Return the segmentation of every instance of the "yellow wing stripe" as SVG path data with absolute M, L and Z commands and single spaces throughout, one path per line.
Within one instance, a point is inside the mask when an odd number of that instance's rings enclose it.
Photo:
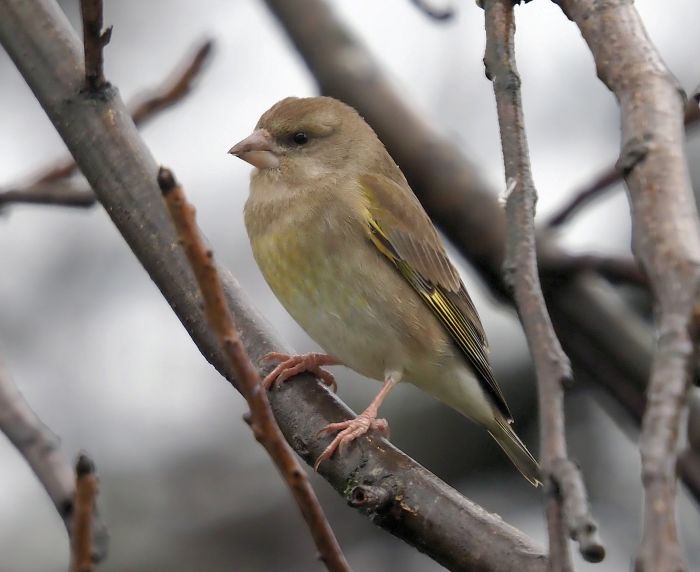
M 374 220 L 369 217 L 370 233 L 370 239 L 378 250 L 392 262 L 402 275 L 427 304 L 448 332 L 474 369 L 484 388 L 491 396 L 498 407 L 508 420 L 512 418 L 504 397 L 496 382 L 486 357 L 484 347 L 480 344 L 478 335 L 474 328 L 455 304 L 448 298 L 440 287 L 432 284 L 425 279 L 405 261 L 399 257 L 386 236 Z

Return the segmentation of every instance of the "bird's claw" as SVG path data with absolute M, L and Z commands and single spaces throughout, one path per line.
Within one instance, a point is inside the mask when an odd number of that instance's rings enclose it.
M 320 367 L 322 365 L 332 365 L 337 364 L 337 360 L 328 355 L 316 353 L 310 353 L 298 355 L 291 355 L 275 352 L 270 352 L 261 358 L 262 361 L 276 361 L 280 362 L 262 381 L 262 385 L 266 390 L 270 390 L 276 381 L 281 383 L 294 376 L 304 372 L 309 372 L 331 389 L 334 393 L 338 390 L 334 375 Z
M 318 468 L 323 461 L 329 459 L 337 449 L 342 455 L 352 441 L 365 434 L 371 429 L 381 432 L 383 435 L 388 436 L 389 430 L 388 422 L 384 419 L 373 418 L 363 413 L 353 419 L 330 424 L 320 430 L 319 435 L 323 435 L 335 432 L 338 432 L 333 440 L 318 457 L 314 465 L 314 470 L 318 472 Z

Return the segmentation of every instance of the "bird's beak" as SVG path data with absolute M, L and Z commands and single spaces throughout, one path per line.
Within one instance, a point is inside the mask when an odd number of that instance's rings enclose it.
M 234 145 L 228 152 L 260 169 L 278 168 L 279 164 L 279 158 L 274 149 L 273 139 L 267 131 L 263 129 L 258 129 L 246 138 Z

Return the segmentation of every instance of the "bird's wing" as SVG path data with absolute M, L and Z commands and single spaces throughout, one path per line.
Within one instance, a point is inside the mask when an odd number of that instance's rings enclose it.
M 366 201 L 369 238 L 376 248 L 389 260 L 416 291 L 447 330 L 474 370 L 484 390 L 490 395 L 500 411 L 508 420 L 512 418 L 503 394 L 496 381 L 487 357 L 488 343 L 479 317 L 471 299 L 457 271 L 449 259 L 433 225 L 417 199 L 409 188 L 381 175 L 363 175 L 359 181 Z

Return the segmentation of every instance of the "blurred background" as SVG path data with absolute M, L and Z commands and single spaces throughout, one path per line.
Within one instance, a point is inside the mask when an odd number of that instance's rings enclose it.
M 90 209 L 13 205 L 0 211 L 0 354 L 3 364 L 35 411 L 58 434 L 69 457 L 87 449 L 97 464 L 100 480 L 100 505 L 111 534 L 110 555 L 99 570 L 128 572 L 140 570 L 205 571 L 320 570 L 310 538 L 284 485 L 241 417 L 246 402 L 207 363 L 100 207 Z M 202 39 L 214 38 L 215 52 L 192 94 L 141 131 L 157 160 L 172 167 L 198 209 L 199 222 L 221 262 L 232 270 L 261 312 L 296 349 L 308 352 L 316 347 L 277 303 L 254 265 L 241 219 L 250 166 L 225 154 L 231 145 L 248 134 L 262 112 L 284 96 L 316 94 L 314 80 L 261 0 L 105 1 L 105 24 L 115 27 L 105 54 L 105 73 L 126 101 L 153 86 Z M 407 0 L 335 0 L 330 3 L 349 28 L 367 45 L 406 100 L 469 155 L 496 190 L 503 186 L 502 161 L 492 87 L 483 74 L 483 12 L 472 2 L 457 3 L 455 18 L 441 24 L 429 19 Z M 537 216 L 543 220 L 617 156 L 619 142 L 618 112 L 614 99 L 596 77 L 592 58 L 577 30 L 550 1 L 517 8 L 517 52 L 534 173 L 540 196 Z M 540 495 L 515 472 L 486 434 L 413 387 L 399 387 L 381 410 L 392 426 L 392 441 L 462 493 L 543 543 L 545 534 Z M 567 426 L 572 457 L 580 461 L 609 557 L 599 566 L 579 562 L 579 570 L 618 571 L 628 569 L 640 536 L 641 490 L 635 431 L 623 432 L 609 417 L 625 414 L 597 389 L 581 385 L 567 395 Z M 69 556 L 65 528 L 22 456 L 0 435 L 0 572 L 65 571 Z M 18 184 L 65 155 L 63 144 L 6 53 L 0 51 L 0 188 Z M 524 439 L 537 450 L 535 393 L 526 344 L 514 313 L 493 300 L 467 265 L 459 267 L 480 311 L 491 342 L 493 362 Z M 321 478 L 311 478 L 352 566 L 358 571 L 433 571 L 441 567 L 351 510 Z M 700 7 L 695 0 L 637 0 L 636 5 L 654 42 L 686 91 L 700 82 L 697 60 Z M 629 256 L 630 226 L 625 194 L 619 188 L 564 228 L 558 239 L 571 251 Z M 685 545 L 691 569 L 700 569 L 699 509 L 680 487 L 679 501 Z M 338 368 L 339 396 L 357 411 L 364 408 L 379 386 Z M 699 144 L 690 136 L 689 153 L 696 188 L 700 188 Z M 60 3 L 77 30 L 80 26 L 78 1 Z

